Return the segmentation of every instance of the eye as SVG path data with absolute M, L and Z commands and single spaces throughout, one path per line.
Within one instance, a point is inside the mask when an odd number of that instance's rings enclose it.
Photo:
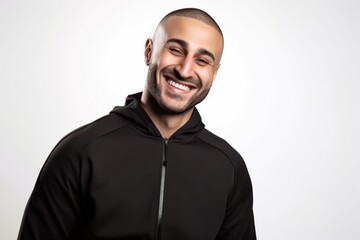
M 181 49 L 174 47 L 168 47 L 168 50 L 173 54 L 177 56 L 182 56 L 183 55 L 183 51 L 182 53 Z
M 197 61 L 199 65 L 204 66 L 211 64 L 210 63 L 207 59 L 203 58 L 198 58 Z

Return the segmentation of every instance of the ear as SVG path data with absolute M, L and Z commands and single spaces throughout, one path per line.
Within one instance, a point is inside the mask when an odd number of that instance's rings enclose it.
M 149 66 L 151 57 L 153 42 L 149 37 L 146 41 L 145 45 L 144 56 L 144 61 L 147 66 Z

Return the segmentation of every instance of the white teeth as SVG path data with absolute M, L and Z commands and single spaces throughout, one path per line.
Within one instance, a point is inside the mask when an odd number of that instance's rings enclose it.
M 190 87 L 180 84 L 172 80 L 168 80 L 168 82 L 167 80 L 168 84 L 174 87 L 185 91 L 189 91 L 190 89 Z

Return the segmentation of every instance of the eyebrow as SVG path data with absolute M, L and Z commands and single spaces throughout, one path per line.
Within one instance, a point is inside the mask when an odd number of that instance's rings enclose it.
M 172 42 L 176 43 L 185 48 L 188 48 L 189 44 L 185 41 L 180 39 L 175 38 L 171 38 L 167 40 L 166 43 L 168 43 Z M 202 48 L 201 47 L 198 51 L 200 54 L 209 56 L 214 62 L 215 60 L 214 54 L 207 50 Z

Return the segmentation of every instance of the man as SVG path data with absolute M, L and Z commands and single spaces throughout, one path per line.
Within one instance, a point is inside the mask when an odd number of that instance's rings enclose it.
M 51 153 L 42 169 L 26 208 L 18 239 L 47 239 L 132 239 L 203 240 L 217 239 L 256 240 L 252 206 L 252 185 L 245 165 L 240 155 L 224 141 L 205 129 L 195 105 L 201 102 L 208 93 L 219 69 L 223 46 L 223 37 L 220 28 L 208 14 L 198 9 L 181 9 L 170 13 L 161 20 L 152 38 L 146 41 L 144 54 L 148 72 L 144 92 L 128 96 L 124 107 L 117 107 L 108 115 L 74 131 L 61 140 Z

